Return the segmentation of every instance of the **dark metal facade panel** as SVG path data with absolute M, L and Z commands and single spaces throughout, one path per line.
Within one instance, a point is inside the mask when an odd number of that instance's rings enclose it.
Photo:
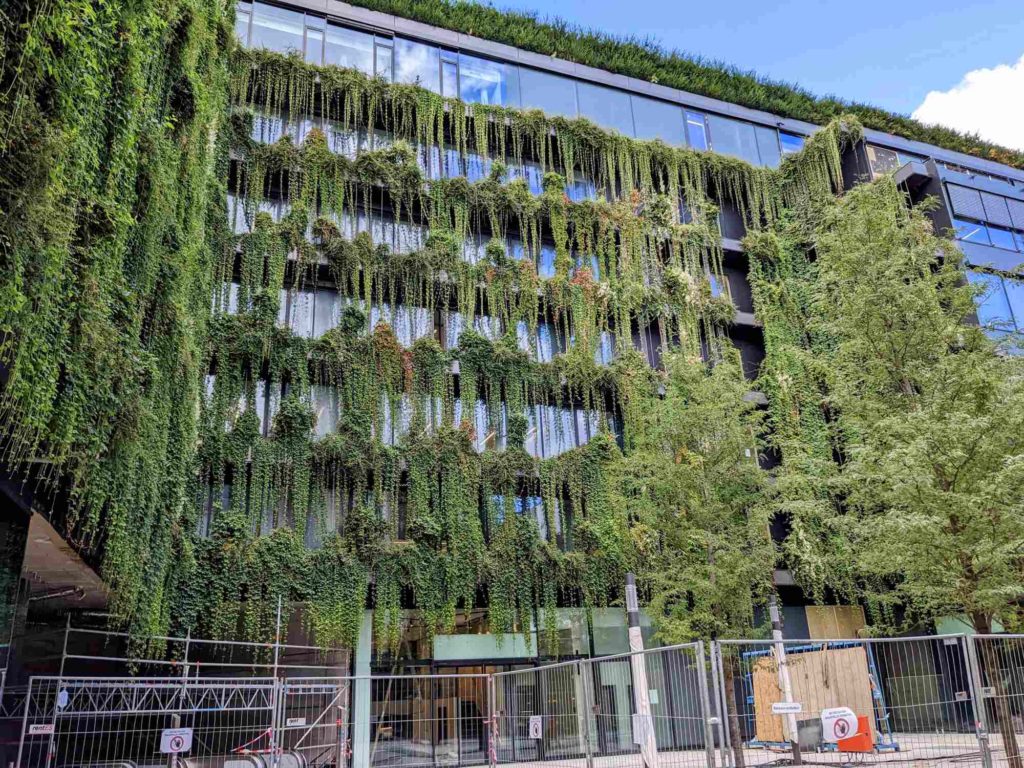
M 986 192 L 980 192 L 986 215 L 986 220 L 995 224 L 1008 227 L 1012 226 L 1012 222 L 1007 205 L 1007 198 Z
M 980 191 L 953 184 L 947 184 L 947 189 L 954 214 L 978 220 L 986 220 L 986 215 Z

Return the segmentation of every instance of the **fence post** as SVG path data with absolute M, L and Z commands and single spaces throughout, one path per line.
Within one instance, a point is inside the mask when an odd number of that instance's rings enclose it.
M 710 647 L 712 678 L 718 721 L 719 747 L 719 760 L 722 767 L 726 768 L 731 765 L 731 756 L 729 748 L 730 742 L 728 723 L 728 715 L 725 704 L 724 687 L 724 672 L 722 665 L 721 643 L 717 640 L 711 640 Z
M 965 647 L 965 652 L 971 683 L 971 700 L 975 723 L 975 730 L 982 759 L 983 768 L 992 768 L 992 760 L 990 744 L 990 732 L 984 696 L 984 692 L 974 635 L 962 636 Z
M 698 688 L 701 699 L 702 716 L 705 738 L 705 749 L 708 768 L 715 768 L 714 749 L 714 739 L 711 716 L 711 708 L 708 687 L 705 649 L 703 641 L 698 641 L 695 649 L 697 658 Z
M 593 747 L 590 728 L 591 716 L 594 712 L 590 688 L 593 676 L 593 671 L 591 667 L 592 662 L 585 660 L 578 662 L 578 666 L 583 702 L 584 744 L 586 768 L 593 768 L 594 762 Z M 583 673 L 586 666 L 587 672 Z
M 24 711 L 22 721 L 21 736 L 20 734 L 17 760 L 14 766 L 19 767 L 23 764 L 22 760 L 25 738 L 28 728 L 28 724 L 29 712 L 31 708 L 32 696 L 32 692 L 34 681 L 34 677 L 30 676 L 28 680 L 28 684 L 24 706 Z
M 487 707 L 488 717 L 486 721 L 487 735 L 487 751 L 488 765 L 494 768 L 497 764 L 497 735 L 498 737 L 495 682 L 494 673 L 487 674 Z

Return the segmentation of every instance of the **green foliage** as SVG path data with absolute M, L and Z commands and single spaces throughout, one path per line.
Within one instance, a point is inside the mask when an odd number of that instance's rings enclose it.
M 631 548 L 641 582 L 651 594 L 650 608 L 663 640 L 672 644 L 708 636 L 750 636 L 756 606 L 762 606 L 772 586 L 775 552 L 768 529 L 769 511 L 759 502 L 767 477 L 757 464 L 757 436 L 761 430 L 756 407 L 744 399 L 746 388 L 735 355 L 709 369 L 702 361 L 675 352 L 666 360 L 665 397 L 648 397 L 633 451 L 615 461 L 609 471 L 610 503 L 628 518 Z
M 994 405 L 1010 408 L 1019 396 L 981 336 L 958 325 L 969 299 L 951 259 L 938 266 L 935 239 L 879 185 L 836 204 L 842 149 L 862 132 L 854 117 L 827 125 L 777 171 L 604 132 L 588 123 L 461 102 L 266 51 L 226 51 L 231 34 L 225 9 L 181 1 L 117 9 L 72 3 L 33 16 L 17 5 L 5 40 L 0 131 L 8 171 L 0 181 L 0 359 L 11 373 L 0 397 L 0 420 L 11 464 L 46 468 L 37 479 L 70 490 L 69 537 L 84 544 L 113 588 L 117 620 L 140 632 L 190 629 L 209 636 L 271 639 L 279 601 L 286 617 L 303 602 L 305 622 L 318 643 L 352 645 L 370 603 L 378 647 L 396 650 L 403 606 L 420 608 L 429 632 L 452 632 L 457 611 L 486 600 L 495 633 L 524 632 L 539 619 L 545 647 L 556 647 L 554 607 L 608 605 L 630 566 L 640 573 L 668 639 L 744 632 L 769 588 L 774 553 L 766 529 L 771 513 L 791 516 L 794 532 L 783 553 L 811 588 L 862 589 L 867 574 L 878 606 L 904 600 L 923 614 L 953 601 L 920 596 L 927 568 L 900 581 L 877 560 L 851 561 L 855 540 L 919 514 L 888 457 L 924 471 L 922 445 L 949 439 L 971 467 L 928 487 L 953 483 L 963 517 L 993 516 L 1002 537 L 1020 509 L 990 488 L 1018 488 L 1014 441 L 996 428 Z M 751 229 L 752 281 L 769 351 L 761 383 L 770 398 L 768 425 L 784 464 L 770 494 L 752 456 L 761 428 L 723 331 L 735 313 L 727 297 L 713 298 L 709 276 L 722 277 L 719 205 L 735 206 Z M 622 451 L 605 420 L 587 445 L 543 462 L 526 454 L 528 403 L 612 413 L 622 427 Z M 396 140 L 352 158 L 331 152 L 324 132 L 262 146 L 249 137 L 255 111 L 317 112 L 353 132 L 385 128 Z M 399 303 L 470 314 L 484 307 L 508 332 L 498 339 L 466 329 L 454 347 L 427 336 L 407 347 L 374 310 Z M 431 232 L 420 250 L 395 254 L 363 233 L 345 238 L 337 218 L 386 195 L 400 222 L 416 212 Z M 283 296 L 323 280 L 327 271 L 346 303 L 336 328 L 313 340 L 278 325 Z M 495 161 L 483 180 L 425 178 L 412 148 L 445 144 Z M 656 323 L 668 362 L 666 376 L 652 370 L 622 331 L 611 366 L 594 361 L 603 334 Z M 1012 591 L 1010 554 L 992 552 L 971 610 L 1010 621 L 994 600 Z M 557 325 L 573 346 L 544 365 L 520 345 L 518 328 L 536 332 L 541 319 Z M 322 385 L 338 393 L 337 423 L 330 435 L 313 435 Z M 224 205 L 229 177 L 253 230 L 232 237 Z M 477 399 L 495 426 L 508 406 L 507 446 L 474 430 Z M 537 158 L 545 180 L 539 196 L 506 168 Z M 573 203 L 565 190 L 583 177 L 607 192 L 606 199 Z M 463 258 L 465 243 L 482 222 L 494 234 L 474 264 Z M 280 222 L 257 210 L 271 189 L 282 190 L 290 211 Z M 514 508 L 523 491 L 544 502 L 545 526 Z M 906 340 L 909 357 L 886 356 L 877 334 Z M 906 326 L 872 327 L 889 301 Z M 538 274 L 542 243 L 554 244 L 554 274 Z M 510 258 L 506 234 L 518 230 L 527 259 Z M 277 392 L 265 429 L 258 414 L 268 389 Z M 942 328 L 941 343 L 910 343 L 928 328 Z M 208 512 L 213 521 L 207 538 L 191 533 Z M 991 435 L 970 451 L 962 443 L 969 433 Z M 838 325 L 827 308 L 841 303 L 846 321 Z M 539 534 L 559 530 L 569 548 Z M 921 289 L 897 295 L 899 281 Z M 401 437 L 382 439 L 399 422 Z
M 963 325 L 972 308 L 972 288 L 964 282 L 959 252 L 950 241 L 935 236 L 923 211 L 908 208 L 904 195 L 890 180 L 882 180 L 806 210 L 777 237 L 764 236 L 759 245 L 758 288 L 778 313 L 765 316 L 766 334 L 771 340 L 764 382 L 776 388 L 771 411 L 784 464 L 776 490 L 779 506 L 791 514 L 795 530 L 785 549 L 798 574 L 812 585 L 864 597 L 883 624 L 912 626 L 948 615 L 967 615 L 978 631 L 989 631 L 995 621 L 1016 626 L 1024 580 L 1019 557 L 1023 511 L 1021 417 L 1024 398 L 1019 360 L 1001 356 L 979 328 Z M 802 255 L 812 245 L 818 259 L 812 264 Z
M 868 127 L 1020 168 L 1024 166 L 1023 154 L 941 126 L 924 125 L 913 119 L 864 104 L 847 102 L 831 97 L 817 97 L 796 85 L 775 81 L 717 62 L 665 49 L 653 40 L 609 35 L 589 28 L 578 27 L 557 18 L 544 19 L 533 13 L 519 12 L 461 0 L 356 0 L 356 5 L 438 26 L 557 58 L 578 63 L 824 126 L 848 114 L 855 115 Z

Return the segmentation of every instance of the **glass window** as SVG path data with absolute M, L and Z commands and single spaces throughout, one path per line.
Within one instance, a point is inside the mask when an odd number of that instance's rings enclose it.
M 577 117 L 576 83 L 569 78 L 523 67 L 520 70 L 520 84 L 522 96 L 522 107 L 529 109 L 539 109 L 549 115 L 558 115 L 570 117 Z
M 395 38 L 394 42 L 395 66 L 395 82 L 416 84 L 435 92 L 440 92 L 439 69 L 439 48 L 412 41 L 399 38 Z
M 688 143 L 691 148 L 702 150 L 708 150 L 708 145 L 707 132 L 705 114 L 691 111 L 686 111 L 686 123 Z
M 778 167 L 781 160 L 781 154 L 779 140 L 779 135 L 776 129 L 763 126 L 755 126 L 755 132 L 760 160 L 761 164 L 773 168 Z
M 682 108 L 680 106 L 637 95 L 631 95 L 635 134 L 639 139 L 660 139 L 672 145 L 684 146 L 686 142 L 685 127 Z
M 896 171 L 900 166 L 899 158 L 896 152 L 885 148 L 868 145 L 867 150 L 868 160 L 872 176 L 877 176 Z
M 317 17 L 307 17 L 306 29 L 305 59 L 308 63 L 319 65 L 323 63 L 324 59 L 324 32 L 322 26 L 322 18 L 319 25 L 312 25 L 307 22 Z
M 251 47 L 268 49 L 283 52 L 303 52 L 304 13 L 297 12 L 256 2 L 251 34 Z
M 785 155 L 796 153 L 803 149 L 805 138 L 801 136 L 780 131 L 779 136 L 782 154 Z
M 599 338 L 595 352 L 595 363 L 599 365 L 609 365 L 614 361 L 615 348 L 614 335 L 609 331 L 602 331 Z
M 713 150 L 720 153 L 734 156 L 756 165 L 760 163 L 756 137 L 753 124 L 715 115 L 708 115 L 708 126 Z
M 290 327 L 296 335 L 307 337 L 312 336 L 313 328 L 313 317 L 314 295 L 312 291 L 303 290 L 290 293 Z
M 579 82 L 577 86 L 578 103 L 580 116 L 591 120 L 602 127 L 614 130 L 626 136 L 634 136 L 633 118 L 629 93 L 589 83 Z
M 459 53 L 459 92 L 461 99 L 467 102 L 506 106 L 518 106 L 520 102 L 518 68 L 513 65 L 493 61 Z
M 393 81 L 393 50 L 391 46 L 377 44 L 376 48 L 375 65 L 375 75 L 389 82 Z
M 334 387 L 314 384 L 311 388 L 311 397 L 315 418 L 315 434 L 320 437 L 328 435 L 336 431 L 336 427 L 338 411 L 338 400 L 337 391 Z
M 356 69 L 370 75 L 374 74 L 374 35 L 331 24 L 328 24 L 326 32 L 325 63 L 341 67 Z
M 980 324 L 990 330 L 997 331 L 1013 330 L 1013 319 L 1007 295 L 1003 287 L 1003 280 L 996 275 L 968 271 L 967 276 L 969 283 L 978 288 L 979 292 L 975 299 L 977 306 L 978 319 Z
M 987 226 L 988 232 L 992 245 L 1006 250 L 1015 251 L 1016 247 L 1015 241 L 1013 235 L 1009 230 L 1003 229 L 993 226 Z
M 554 244 L 542 244 L 538 265 L 538 274 L 542 277 L 547 278 L 551 278 L 555 276 L 555 264 L 556 254 Z
M 237 2 L 235 12 L 235 29 L 237 38 L 242 46 L 247 46 L 249 41 L 249 30 L 252 5 L 248 2 Z
M 1010 310 L 1016 323 L 1016 327 L 1019 332 L 1024 333 L 1024 280 L 1019 280 L 1008 277 L 1001 280 L 1007 296 Z
M 459 94 L 458 81 L 459 77 L 457 62 L 449 58 L 443 57 L 441 63 L 441 94 L 446 97 L 451 98 L 457 98 Z M 452 57 L 455 54 L 445 54 Z
M 953 219 L 957 239 L 987 245 L 991 244 L 988 233 L 988 229 L 982 224 L 959 219 Z
M 1018 251 L 1024 252 L 1024 232 L 1020 232 L 1014 231 L 1013 235 L 1016 245 Z
M 318 337 L 337 326 L 340 317 L 341 301 L 337 291 L 324 288 L 318 288 L 315 295 L 313 336 Z

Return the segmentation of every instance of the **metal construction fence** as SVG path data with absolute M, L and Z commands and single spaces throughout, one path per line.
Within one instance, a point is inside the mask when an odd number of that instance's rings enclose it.
M 85 677 L 66 674 L 31 677 L 23 688 L 4 691 L 0 721 L 6 724 L 2 762 L 22 768 L 381 768 L 444 766 L 553 765 L 568 768 L 737 768 L 782 764 L 1024 767 L 1018 745 L 1024 738 L 1024 636 L 950 636 L 891 639 L 789 640 L 722 640 L 491 673 L 291 677 Z

